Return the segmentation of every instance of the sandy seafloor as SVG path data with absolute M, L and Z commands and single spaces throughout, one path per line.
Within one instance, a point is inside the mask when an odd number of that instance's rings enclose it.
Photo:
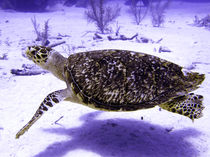
M 109 41 L 106 39 L 97 41 L 92 39 L 95 29 L 94 24 L 87 23 L 84 14 L 84 9 L 72 7 L 69 8 L 58 5 L 48 12 L 42 13 L 24 13 L 7 10 L 0 10 L 0 55 L 7 54 L 7 60 L 0 60 L 0 157 L 101 157 L 210 157 L 210 110 L 209 105 L 210 99 L 209 95 L 210 87 L 210 31 L 204 28 L 191 26 L 195 15 L 201 18 L 207 15 L 210 10 L 210 3 L 186 3 L 181 2 L 173 2 L 170 7 L 166 12 L 164 26 L 158 28 L 152 27 L 150 15 L 146 17 L 139 26 L 135 24 L 132 18 L 128 12 L 128 6 L 121 5 L 121 16 L 117 17 L 118 24 L 121 28 L 120 33 L 129 37 L 137 33 L 141 36 L 157 41 L 162 38 L 163 40 L 159 43 L 139 43 L 134 40 L 130 41 Z M 152 109 L 131 112 L 108 112 L 96 111 L 81 105 L 68 102 L 62 102 L 50 110 L 38 121 L 34 125 L 28 132 L 19 139 L 15 139 L 15 135 L 20 128 L 27 123 L 34 113 L 45 96 L 51 92 L 60 89 L 65 88 L 65 83 L 59 80 L 49 73 L 40 75 L 28 76 L 16 76 L 11 74 L 9 70 L 21 68 L 22 64 L 34 64 L 23 56 L 26 46 L 32 45 L 36 37 L 32 26 L 31 19 L 34 15 L 40 24 L 49 19 L 51 43 L 61 41 L 55 39 L 59 33 L 66 36 L 61 39 L 67 43 L 54 48 L 66 56 L 70 54 L 69 50 L 74 50 L 74 53 L 81 51 L 112 48 L 131 50 L 155 55 L 173 62 L 185 67 L 194 67 L 193 71 L 206 74 L 206 78 L 200 88 L 194 92 L 203 95 L 205 108 L 203 117 L 194 121 L 194 123 L 188 118 L 162 110 L 160 111 L 158 106 Z M 157 53 L 160 46 L 168 47 L 173 52 L 169 53 Z M 117 28 L 114 22 L 112 25 L 114 31 Z M 55 122 L 60 118 L 59 122 Z

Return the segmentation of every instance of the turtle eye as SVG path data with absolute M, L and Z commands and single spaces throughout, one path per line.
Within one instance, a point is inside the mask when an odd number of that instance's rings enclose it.
M 48 53 L 47 52 L 46 49 L 41 49 L 40 52 L 44 54 Z
M 33 47 L 38 51 L 41 49 L 40 46 L 35 46 L 37 47 Z

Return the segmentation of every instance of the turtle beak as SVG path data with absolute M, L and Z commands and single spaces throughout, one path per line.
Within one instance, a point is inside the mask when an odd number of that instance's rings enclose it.
M 34 56 L 35 56 L 37 52 L 36 53 L 35 49 L 30 46 L 28 46 L 28 47 L 25 53 L 26 53 L 27 56 L 29 60 L 32 60 Z
M 32 58 L 30 50 L 31 50 L 31 47 L 29 46 L 26 51 L 27 52 L 25 52 L 29 60 L 30 59 L 31 61 Z

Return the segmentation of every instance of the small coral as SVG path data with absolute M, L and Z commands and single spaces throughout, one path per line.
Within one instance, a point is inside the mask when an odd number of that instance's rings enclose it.
M 153 27 L 160 27 L 164 22 L 164 15 L 165 11 L 168 7 L 170 2 L 170 0 L 164 1 L 166 2 L 161 2 L 161 0 L 158 0 L 155 4 L 151 4 L 151 8 L 152 22 Z
M 104 4 L 104 0 L 100 0 L 98 1 L 94 0 L 90 0 L 90 9 L 88 9 L 85 13 L 86 17 L 89 22 L 91 22 L 95 23 L 95 24 L 101 33 L 104 34 L 107 29 L 108 31 L 108 28 L 109 24 L 115 20 L 119 15 L 120 11 L 120 8 L 118 7 L 113 8 L 109 6 L 105 6 Z
M 43 32 L 42 30 L 41 32 L 39 28 L 40 26 L 37 22 L 35 17 L 31 19 L 34 29 L 35 32 L 37 36 L 36 41 L 41 41 L 41 45 L 45 46 L 49 44 L 49 39 L 48 41 L 49 35 L 49 26 L 48 22 L 49 24 L 49 18 L 46 22 L 45 20 Z
M 134 17 L 136 24 L 139 25 L 143 19 L 144 19 L 147 14 L 149 8 L 150 7 L 144 4 L 143 5 L 143 0 L 142 2 L 140 1 L 132 0 L 131 6 L 130 7 L 131 13 Z

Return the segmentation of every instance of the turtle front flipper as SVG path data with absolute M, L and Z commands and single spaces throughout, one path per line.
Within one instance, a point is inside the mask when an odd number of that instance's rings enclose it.
M 33 116 L 31 120 L 16 134 L 16 139 L 17 139 L 27 131 L 28 131 L 29 128 L 42 116 L 44 112 L 48 111 L 49 106 L 50 107 L 52 107 L 57 103 L 58 103 L 63 100 L 67 98 L 68 98 L 68 89 L 63 89 L 65 90 L 60 90 L 50 93 L 43 101 L 36 112 Z
M 193 120 L 202 117 L 202 111 L 204 108 L 203 104 L 202 106 L 203 96 L 194 94 L 195 93 L 191 93 L 187 95 L 183 95 L 173 98 L 165 103 L 159 105 L 160 107 L 174 113 L 177 113 L 188 117 Z

